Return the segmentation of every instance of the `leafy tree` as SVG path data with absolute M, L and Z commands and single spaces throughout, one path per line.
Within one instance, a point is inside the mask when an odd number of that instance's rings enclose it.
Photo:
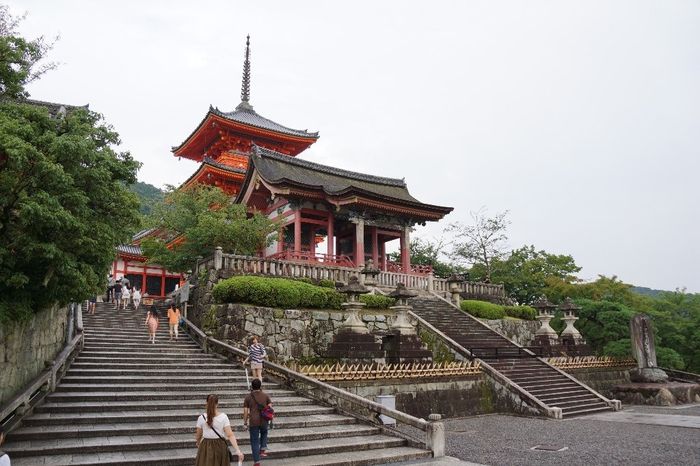
M 57 67 L 54 63 L 38 64 L 53 45 L 41 37 L 31 40 L 24 38 L 17 33 L 17 27 L 24 17 L 13 17 L 9 12 L 8 5 L 0 5 L 0 99 L 6 98 L 15 99 L 26 98 L 28 94 L 24 86 L 35 80 L 48 71 Z
M 233 203 L 230 197 L 219 188 L 205 185 L 196 185 L 185 189 L 176 189 L 170 186 L 163 202 L 156 205 L 149 219 L 150 224 L 158 229 L 162 233 L 146 237 L 141 244 L 142 249 L 149 262 L 159 264 L 170 270 L 183 272 L 193 267 L 198 256 L 208 256 L 220 245 L 226 253 L 252 255 L 269 244 L 277 236 L 273 234 L 279 231 L 279 226 L 260 213 L 248 214 L 246 206 Z
M 455 233 L 455 240 L 453 244 L 452 257 L 457 263 L 483 266 L 485 281 L 490 282 L 493 269 L 493 261 L 501 259 L 506 253 L 505 243 L 507 239 L 506 230 L 510 222 L 507 218 L 508 211 L 501 212 L 492 217 L 487 217 L 483 209 L 477 212 L 471 212 L 472 224 L 466 225 L 459 222 L 451 224 L 446 231 Z
M 130 190 L 138 196 L 140 201 L 140 211 L 143 215 L 147 215 L 151 214 L 154 205 L 163 200 L 164 196 L 164 192 L 158 188 L 150 184 L 142 182 L 137 182 L 130 186 Z
M 548 281 L 555 279 L 569 285 L 577 280 L 574 274 L 580 271 L 572 256 L 551 254 L 542 250 L 538 251 L 531 245 L 514 250 L 504 259 L 493 259 L 492 264 L 492 270 L 491 280 L 496 283 L 503 283 L 506 293 L 519 304 L 529 304 L 543 294 L 549 295 L 548 291 Z M 475 277 L 486 276 L 485 266 L 477 264 L 471 269 L 471 275 Z
M 0 106 L 0 320 L 19 319 L 56 302 L 60 304 L 85 298 L 102 287 L 108 268 L 114 258 L 114 246 L 126 240 L 138 223 L 136 198 L 124 186 L 134 181 L 139 164 L 127 153 L 116 153 L 110 146 L 118 144 L 118 135 L 103 123 L 101 116 L 83 109 L 73 110 L 63 119 L 53 119 L 45 108 L 4 101 Z
M 138 222 L 136 197 L 127 191 L 126 185 L 134 183 L 139 165 L 127 152 L 117 153 L 113 147 L 119 144 L 118 136 L 100 115 L 83 109 L 73 109 L 64 116 L 51 117 L 46 107 L 26 104 L 16 99 L 28 96 L 23 86 L 52 67 L 37 65 L 49 47 L 40 39 L 29 41 L 17 35 L 15 31 L 18 20 L 11 18 L 5 5 L 0 7 L 0 321 L 20 320 L 43 308 L 85 298 L 101 289 L 114 256 L 114 246 L 128 239 Z

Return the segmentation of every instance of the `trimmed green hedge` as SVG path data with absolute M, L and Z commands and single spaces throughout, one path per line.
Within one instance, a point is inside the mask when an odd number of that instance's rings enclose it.
M 220 282 L 214 286 L 212 293 L 215 300 L 219 303 L 245 303 L 269 307 L 284 308 L 339 309 L 345 297 L 333 289 L 318 286 L 301 281 L 281 278 L 270 278 L 254 276 L 235 276 Z
M 464 300 L 459 304 L 462 310 L 476 317 L 486 319 L 502 319 L 506 316 L 528 320 L 534 320 L 536 316 L 536 310 L 529 306 L 504 306 L 484 301 L 472 300 Z
M 390 307 L 395 305 L 395 299 L 387 296 L 369 294 L 365 294 L 360 296 L 360 301 L 366 304 L 367 308 L 374 309 L 387 309 Z
M 476 317 L 487 319 L 502 319 L 505 315 L 505 311 L 503 310 L 503 306 L 484 301 L 472 300 L 463 300 L 460 304 L 462 310 Z

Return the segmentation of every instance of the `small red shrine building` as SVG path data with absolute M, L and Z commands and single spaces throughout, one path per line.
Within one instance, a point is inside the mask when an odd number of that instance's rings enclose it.
M 253 211 L 261 212 L 283 225 L 279 237 L 266 249 L 260 252 L 261 256 L 294 261 L 315 262 L 348 267 L 361 267 L 370 259 L 380 270 L 416 274 L 430 273 L 429 268 L 411 265 L 409 253 L 410 231 L 414 225 L 442 219 L 452 208 L 422 203 L 411 195 L 404 180 L 359 173 L 315 163 L 297 157 L 320 137 L 318 133 L 288 128 L 258 114 L 250 103 L 250 51 L 249 37 L 246 44 L 241 101 L 232 112 L 224 112 L 211 106 L 200 123 L 181 145 L 172 148 L 173 156 L 188 158 L 200 163 L 199 167 L 180 187 L 186 187 L 198 182 L 217 186 Z M 118 277 L 124 275 L 151 295 L 163 296 L 174 289 L 180 275 L 146 263 L 139 246 L 142 237 L 163 233 L 156 230 L 148 230 L 135 235 L 133 244 L 118 247 L 112 274 Z M 388 260 L 386 243 L 399 239 L 401 263 L 393 263 Z

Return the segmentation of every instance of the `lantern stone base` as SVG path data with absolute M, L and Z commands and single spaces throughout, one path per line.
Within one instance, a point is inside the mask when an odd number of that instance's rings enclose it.
M 369 360 L 384 359 L 384 354 L 381 345 L 376 339 L 374 335 L 367 333 L 357 333 L 347 329 L 341 329 L 334 337 L 332 342 L 329 345 L 326 353 L 326 357 L 352 361 L 361 360 Z
M 423 346 L 423 342 L 414 334 L 402 334 L 397 331 L 393 331 L 384 336 L 382 340 L 382 348 L 385 352 L 386 358 L 386 362 L 390 364 L 397 363 L 432 362 L 432 352 Z

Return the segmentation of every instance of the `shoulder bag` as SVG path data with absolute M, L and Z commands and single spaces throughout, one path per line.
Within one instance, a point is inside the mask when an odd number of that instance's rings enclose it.
M 211 428 L 220 439 L 224 441 L 228 455 L 229 459 L 229 462 L 234 462 L 234 456 L 230 450 L 227 442 L 218 432 L 213 426 L 213 422 L 212 421 L 212 426 Z M 202 416 L 205 421 L 205 424 L 207 419 L 205 415 L 203 414 Z

